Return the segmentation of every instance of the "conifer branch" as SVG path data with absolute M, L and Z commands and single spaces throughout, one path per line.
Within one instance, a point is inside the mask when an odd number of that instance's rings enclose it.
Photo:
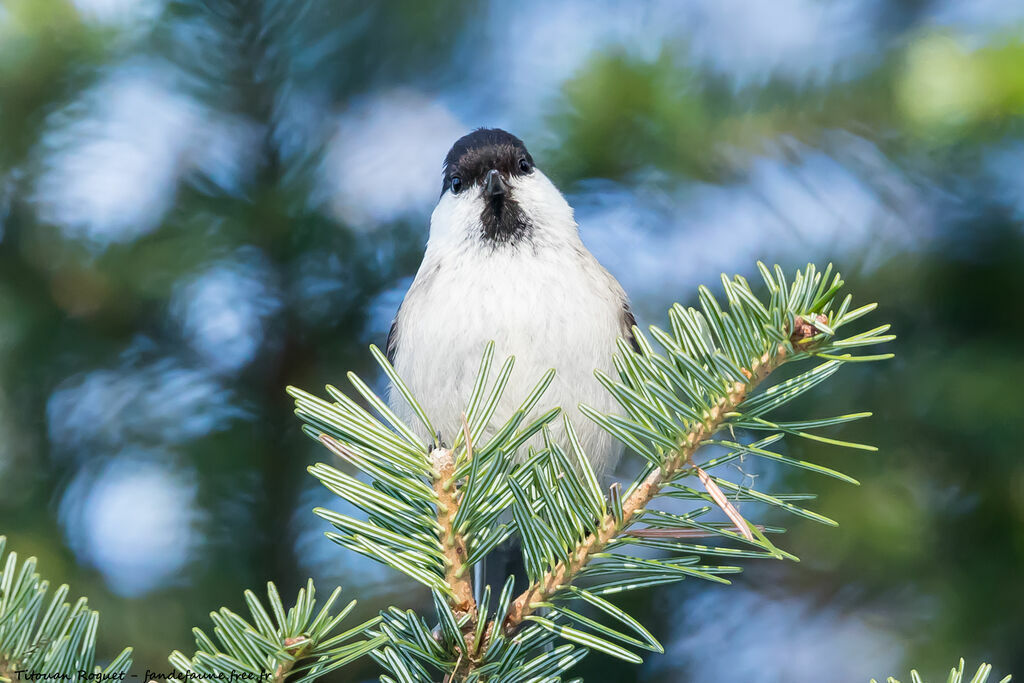
M 437 521 L 440 528 L 439 535 L 445 557 L 445 580 L 452 590 L 450 603 L 457 614 L 469 614 L 473 621 L 476 617 L 476 607 L 473 595 L 471 576 L 465 570 L 465 563 L 468 554 L 466 540 L 463 534 L 459 533 L 454 524 L 461 500 L 461 492 L 457 486 L 455 479 L 456 464 L 454 451 L 446 448 L 434 448 L 430 457 L 438 474 L 434 481 L 434 490 L 437 496 Z
M 716 469 L 747 454 L 854 483 L 851 477 L 812 462 L 792 459 L 767 447 L 787 436 L 863 450 L 873 447 L 819 436 L 814 430 L 867 417 L 862 413 L 790 422 L 766 420 L 772 412 L 831 377 L 843 364 L 886 359 L 890 354 L 854 355 L 850 350 L 891 341 L 887 324 L 840 339 L 836 331 L 875 309 L 874 303 L 851 310 L 851 297 L 836 298 L 843 281 L 828 268 L 823 273 L 810 266 L 789 281 L 781 269 L 757 264 L 770 296 L 766 303 L 757 297 L 744 277 L 722 278 L 728 305 L 723 307 L 705 287 L 699 290 L 700 310 L 675 305 L 669 312 L 670 329 L 649 328 L 658 351 L 640 329 L 632 329 L 639 351 L 621 340 L 614 361 L 617 380 L 599 371 L 596 376 L 620 406 L 608 415 L 582 405 L 579 410 L 646 462 L 640 476 L 623 491 L 617 483 L 605 494 L 570 420 L 564 418 L 564 437 L 555 438 L 547 426 L 560 412 L 556 406 L 527 423 L 555 374 L 551 369 L 501 427 L 493 426 L 514 361 L 510 358 L 492 375 L 493 344 L 486 347 L 460 430 L 449 448 L 427 447 L 421 436 L 436 434 L 426 411 L 377 347 L 370 348 L 397 393 L 407 401 L 420 424 L 416 429 L 400 420 L 364 381 L 349 373 L 349 381 L 376 415 L 331 386 L 332 402 L 289 387 L 306 432 L 368 477 L 369 483 L 321 462 L 309 469 L 331 491 L 366 513 L 365 520 L 322 509 L 315 510 L 337 528 L 327 537 L 409 576 L 432 590 L 436 626 L 410 611 L 387 609 L 367 635 L 386 638 L 386 644 L 370 653 L 398 681 L 428 681 L 442 678 L 461 681 L 557 679 L 592 649 L 633 663 L 642 661 L 635 649 L 664 652 L 662 645 L 639 622 L 603 596 L 690 578 L 729 583 L 720 576 L 740 571 L 717 558 L 794 558 L 767 538 L 781 528 L 748 522 L 731 500 L 750 500 L 831 527 L 836 522 L 794 503 L 814 496 L 754 490 L 717 475 Z M 468 571 L 512 535 L 520 540 L 529 585 L 518 597 L 509 576 L 492 610 L 491 585 L 476 602 Z M 765 381 L 783 364 L 817 358 L 822 362 L 782 382 Z M 707 502 L 681 515 L 655 508 L 651 502 L 661 497 Z M 727 454 L 699 461 L 696 453 L 709 444 L 726 448 Z M 622 551 L 629 545 L 658 551 L 655 557 Z M 701 519 L 715 509 L 725 512 L 727 523 Z M 690 539 L 713 536 L 726 543 L 702 545 Z M 770 432 L 753 442 L 745 435 Z
M 317 604 L 315 587 L 312 580 L 308 580 L 306 586 L 300 590 L 294 605 L 286 610 L 276 586 L 270 581 L 267 585 L 267 606 L 251 591 L 245 591 L 244 597 L 251 616 L 250 622 L 225 607 L 210 614 L 214 625 L 212 638 L 199 628 L 194 629 L 197 650 L 191 658 L 176 650 L 167 659 L 176 670 L 187 674 L 187 680 L 210 681 L 222 680 L 225 671 L 258 673 L 272 683 L 282 683 L 294 677 L 297 683 L 308 683 L 372 652 L 387 641 L 387 637 L 369 633 L 381 620 L 377 617 L 339 633 L 338 628 L 356 605 L 354 599 L 335 614 L 334 607 L 342 589 L 336 588 L 321 605 Z
M 732 387 L 682 441 L 674 454 L 667 458 L 662 466 L 652 471 L 634 491 L 623 501 L 621 519 L 617 520 L 612 513 L 607 514 L 601 522 L 598 532 L 590 535 L 577 547 L 570 562 L 561 562 L 539 581 L 532 584 L 516 599 L 503 627 L 507 633 L 514 632 L 527 617 L 571 581 L 596 553 L 600 552 L 614 539 L 622 533 L 658 494 L 665 483 L 673 480 L 679 469 L 688 466 L 695 468 L 692 457 L 705 441 L 711 438 L 724 421 L 726 415 L 736 410 L 750 392 L 787 360 L 787 347 L 779 344 L 773 353 L 766 353 L 747 369 L 748 382 L 735 382 Z M 814 335 L 802 326 L 799 333 L 806 338 Z
M 834 521 L 794 503 L 814 496 L 758 491 L 713 474 L 714 469 L 747 453 L 855 483 L 845 474 L 767 449 L 786 435 L 844 447 L 872 451 L 870 446 L 823 437 L 813 431 L 867 417 L 862 413 L 790 422 L 766 420 L 766 415 L 828 379 L 844 363 L 885 359 L 889 354 L 853 356 L 848 349 L 890 341 L 887 324 L 840 340 L 835 330 L 875 309 L 873 303 L 850 311 L 850 296 L 835 306 L 841 280 L 809 267 L 790 284 L 777 266 L 774 273 L 758 264 L 771 295 L 767 305 L 756 298 L 744 279 L 722 280 L 730 303 L 724 310 L 704 287 L 700 289 L 701 311 L 676 306 L 670 311 L 671 333 L 652 327 L 650 332 L 665 351 L 657 352 L 639 329 L 633 330 L 640 352 L 622 342 L 614 361 L 620 380 L 596 373 L 622 409 L 607 416 L 581 405 L 581 411 L 647 462 L 642 472 L 624 492 L 616 482 L 605 496 L 569 419 L 564 420 L 565 438 L 554 439 L 547 425 L 560 413 L 556 407 L 527 422 L 555 374 L 550 370 L 507 421 L 495 430 L 493 420 L 512 368 L 511 358 L 491 377 L 492 345 L 487 346 L 461 428 L 449 447 L 425 444 L 420 434 L 435 434 L 427 415 L 376 347 L 373 354 L 420 419 L 422 431 L 404 424 L 362 380 L 349 374 L 353 386 L 380 419 L 331 386 L 332 403 L 291 388 L 307 433 L 365 475 L 362 479 L 320 462 L 309 469 L 327 488 L 365 513 L 365 519 L 317 509 L 338 530 L 327 537 L 411 577 L 431 590 L 436 620 L 393 607 L 341 633 L 336 631 L 355 603 L 333 612 L 339 588 L 319 607 L 311 580 L 287 611 L 274 585 L 268 583 L 267 606 L 248 590 L 249 622 L 225 608 L 213 613 L 213 637 L 195 628 L 196 652 L 191 658 L 176 650 L 168 660 L 191 680 L 212 681 L 236 671 L 256 673 L 272 683 L 307 683 L 366 655 L 391 673 L 380 680 L 412 683 L 557 680 L 592 650 L 635 663 L 643 661 L 634 650 L 665 651 L 644 625 L 602 596 L 691 577 L 727 583 L 720 575 L 739 571 L 713 558 L 790 557 L 765 537 L 779 528 L 747 522 L 730 499 L 755 501 L 816 522 L 835 525 Z M 81 600 L 70 606 L 63 585 L 45 607 L 48 584 L 36 574 L 34 558 L 20 564 L 11 552 L 0 565 L 0 683 L 10 683 L 22 670 L 75 680 L 84 671 L 113 678 L 128 671 L 131 650 L 125 650 L 103 671 L 93 663 L 98 616 Z M 509 576 L 492 610 L 490 585 L 477 602 L 469 570 L 514 533 L 520 539 L 530 584 L 518 597 Z M 780 383 L 766 381 L 783 364 L 814 357 L 825 362 Z M 660 496 L 709 503 L 680 515 L 657 509 L 651 503 Z M 669 555 L 655 558 L 620 552 L 623 546 L 642 546 Z M 698 450 L 711 444 L 731 452 L 698 463 Z M 706 535 L 743 545 L 697 545 L 689 541 Z M 711 523 L 700 518 L 717 507 L 730 521 Z M 962 660 L 947 682 L 962 683 L 966 674 Z M 993 669 L 983 664 L 971 681 L 984 683 Z M 529 442 L 527 461 L 515 466 L 513 456 Z M 771 434 L 751 443 L 736 430 Z

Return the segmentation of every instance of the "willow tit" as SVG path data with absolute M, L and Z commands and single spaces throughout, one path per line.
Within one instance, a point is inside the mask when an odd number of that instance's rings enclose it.
M 444 440 L 450 444 L 462 426 L 462 417 L 475 382 L 485 344 L 494 340 L 496 360 L 515 355 L 515 367 L 489 429 L 491 434 L 509 418 L 550 367 L 557 373 L 532 418 L 556 404 L 566 410 L 592 465 L 599 472 L 611 469 L 621 450 L 613 438 L 577 410 L 580 402 L 606 413 L 615 411 L 615 401 L 594 376 L 595 368 L 615 376 L 612 359 L 619 336 L 636 345 L 631 332 L 635 321 L 622 287 L 582 244 L 572 208 L 546 175 L 540 171 L 521 140 L 502 130 L 481 128 L 457 140 L 444 159 L 442 193 L 431 217 L 429 237 L 421 266 L 397 313 L 387 339 L 387 355 Z M 396 390 L 390 393 L 391 408 L 410 425 L 417 423 L 411 408 Z

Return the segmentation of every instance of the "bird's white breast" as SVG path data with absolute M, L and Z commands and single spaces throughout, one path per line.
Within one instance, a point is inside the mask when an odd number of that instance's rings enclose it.
M 619 449 L 612 439 L 578 411 L 577 404 L 583 402 L 603 412 L 614 411 L 614 401 L 592 374 L 597 367 L 614 376 L 612 357 L 621 328 L 623 298 L 617 283 L 578 242 L 570 248 L 525 245 L 496 247 L 466 243 L 455 249 L 445 249 L 442 256 L 428 254 L 397 316 L 398 334 L 395 368 L 411 389 L 446 442 L 450 443 L 459 429 L 487 341 L 495 340 L 494 376 L 506 356 L 515 356 L 515 367 L 490 429 L 495 430 L 511 415 L 549 368 L 556 368 L 556 376 L 533 415 L 558 405 L 568 412 L 592 463 L 600 470 L 613 463 Z M 412 412 L 397 392 L 392 392 L 391 405 L 409 425 L 417 424 Z

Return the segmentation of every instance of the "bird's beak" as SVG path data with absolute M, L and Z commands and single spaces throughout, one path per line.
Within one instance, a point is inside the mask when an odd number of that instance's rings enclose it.
M 497 197 L 505 194 L 507 190 L 506 183 L 502 180 L 498 171 L 493 169 L 487 173 L 484 191 L 487 196 L 492 197 Z

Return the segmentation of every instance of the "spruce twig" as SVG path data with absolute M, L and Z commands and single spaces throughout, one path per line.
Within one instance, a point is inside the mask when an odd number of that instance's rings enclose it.
M 577 548 L 571 561 L 560 563 L 539 581 L 532 584 L 516 599 L 503 627 L 506 633 L 514 632 L 528 615 L 533 613 L 538 604 L 546 602 L 557 592 L 572 581 L 574 577 L 590 560 L 594 555 L 600 552 L 629 526 L 638 512 L 643 510 L 658 494 L 665 482 L 671 481 L 680 469 L 688 465 L 694 467 L 692 457 L 705 441 L 711 438 L 726 416 L 737 408 L 751 391 L 757 387 L 768 375 L 784 363 L 788 355 L 785 345 L 779 345 L 773 354 L 768 352 L 749 368 L 748 383 L 737 382 L 727 394 L 706 414 L 703 422 L 685 438 L 674 455 L 666 459 L 662 467 L 651 472 L 640 486 L 623 501 L 621 521 L 617 521 L 612 513 L 605 516 L 597 533 L 589 535 Z

